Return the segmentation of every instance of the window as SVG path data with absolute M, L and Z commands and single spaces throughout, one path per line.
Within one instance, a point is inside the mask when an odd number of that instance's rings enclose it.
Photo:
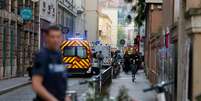
M 77 47 L 77 56 L 81 58 L 86 58 L 87 57 L 86 48 L 84 47 Z
M 65 47 L 64 52 L 64 56 L 75 56 L 76 54 L 76 47 Z
M 16 0 L 13 0 L 11 3 L 11 12 L 14 12 L 15 13 L 16 9 L 15 11 L 16 8 L 16 4 L 15 6 Z
M 43 8 L 42 9 L 44 13 L 46 10 L 46 2 L 43 1 Z
M 64 56 L 77 56 L 81 58 L 86 58 L 87 56 L 87 51 L 85 47 L 80 47 L 82 46 L 78 47 L 74 47 L 76 46 L 68 47 L 70 46 L 64 48 Z
M 0 0 L 0 9 L 4 9 L 5 8 L 5 4 L 6 4 L 5 0 Z

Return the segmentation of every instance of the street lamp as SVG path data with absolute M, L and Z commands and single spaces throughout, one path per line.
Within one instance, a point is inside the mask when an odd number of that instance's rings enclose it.
M 40 50 L 40 35 L 41 37 L 40 32 L 40 4 L 39 7 L 39 19 L 38 24 L 39 22 L 38 29 L 38 47 Z M 35 16 L 35 7 L 35 3 L 39 2 L 39 0 L 31 0 L 33 3 L 33 12 L 34 14 L 33 15 Z M 34 33 L 35 26 L 35 22 L 33 25 L 33 31 Z M 35 19 L 35 17 L 34 17 L 33 18 L 33 22 Z

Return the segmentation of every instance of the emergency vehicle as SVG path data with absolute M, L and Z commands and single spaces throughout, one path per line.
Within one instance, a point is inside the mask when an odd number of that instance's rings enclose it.
M 73 75 L 81 74 L 82 75 L 86 75 L 91 73 L 91 59 L 92 59 L 90 43 L 87 40 L 79 38 L 70 38 L 67 40 L 63 41 L 62 46 L 61 44 L 61 48 L 63 56 L 63 61 L 65 65 L 65 66 L 67 69 L 68 74 Z
M 103 67 L 109 67 L 111 64 L 111 46 L 109 45 L 103 44 L 99 43 L 101 44 L 93 44 L 92 46 L 93 54 L 95 52 L 99 53 L 97 52 L 101 51 L 104 58 L 103 61 L 103 65 L 102 63 Z

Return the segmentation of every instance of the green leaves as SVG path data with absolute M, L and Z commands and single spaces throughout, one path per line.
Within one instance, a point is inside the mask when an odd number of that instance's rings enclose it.
M 134 21 L 137 27 L 140 28 L 142 26 L 145 19 L 146 14 L 144 13 L 146 13 L 145 10 L 146 4 L 145 0 L 137 0 L 136 6 L 135 4 L 131 9 L 131 11 L 135 13 L 136 15 L 134 19 Z M 125 0 L 125 2 L 130 3 L 134 2 L 132 1 L 134 0 Z M 133 19 L 128 16 L 127 17 L 127 18 L 128 19 Z
M 134 20 L 134 21 L 138 28 L 140 28 L 142 26 L 145 19 L 146 14 L 145 13 L 145 7 L 146 5 L 145 0 L 138 0 L 138 1 L 134 8 L 137 8 L 133 10 L 135 11 L 134 12 L 137 14 Z

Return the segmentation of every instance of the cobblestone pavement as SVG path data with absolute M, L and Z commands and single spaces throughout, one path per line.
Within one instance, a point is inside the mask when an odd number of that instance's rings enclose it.
M 7 93 L 2 95 L 0 95 L 0 101 L 32 101 L 32 100 L 35 96 L 35 95 L 31 88 L 31 85 L 27 85 L 27 86 L 22 87 Z M 68 82 L 69 82 L 69 90 L 71 90 L 76 91 L 78 96 L 82 97 L 82 95 L 86 92 L 87 88 L 87 84 L 85 85 L 79 85 L 79 81 L 87 79 L 85 78 L 86 79 L 79 78 L 70 78 Z M 80 99 L 82 98 L 77 98 Z
M 137 75 L 136 76 L 136 81 L 134 84 L 131 79 L 132 78 L 131 75 L 126 75 L 125 73 L 121 73 L 119 77 L 117 79 L 113 79 L 113 80 L 110 90 L 110 95 L 113 97 L 117 97 L 119 90 L 122 86 L 125 86 L 128 90 L 129 97 L 130 95 L 134 100 L 135 101 L 156 101 L 155 96 L 155 92 L 150 92 L 144 93 L 143 90 L 144 89 L 149 87 L 149 82 L 147 81 L 143 71 L 139 71 Z

